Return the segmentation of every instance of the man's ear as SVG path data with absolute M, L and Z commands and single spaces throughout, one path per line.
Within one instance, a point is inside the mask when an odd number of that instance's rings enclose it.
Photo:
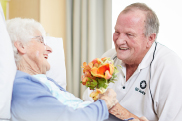
M 16 41 L 15 40 L 14 45 L 17 49 L 19 53 L 25 54 L 26 53 L 26 49 L 24 44 L 20 41 Z
M 156 33 L 153 33 L 149 36 L 148 37 L 147 47 L 151 47 L 156 38 Z

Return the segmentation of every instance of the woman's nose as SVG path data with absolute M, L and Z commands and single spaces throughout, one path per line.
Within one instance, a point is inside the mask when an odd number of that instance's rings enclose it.
M 46 46 L 46 51 L 49 51 L 47 52 L 52 53 L 52 48 L 47 45 Z

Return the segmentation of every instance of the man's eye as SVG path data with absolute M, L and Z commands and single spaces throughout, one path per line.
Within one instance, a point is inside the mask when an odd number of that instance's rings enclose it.
M 128 37 L 129 36 L 133 36 L 134 35 L 130 33 L 126 33 Z
M 116 35 L 119 35 L 119 32 L 115 32 Z

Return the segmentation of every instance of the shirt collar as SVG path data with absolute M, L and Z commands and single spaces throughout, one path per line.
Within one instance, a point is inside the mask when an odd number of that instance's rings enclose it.
M 151 65 L 150 64 L 153 58 L 153 55 L 155 47 L 155 42 L 154 42 L 151 47 L 147 53 L 144 57 L 142 61 L 139 65 L 138 70 L 139 68 L 139 72 L 142 68 L 143 69 L 147 67 Z

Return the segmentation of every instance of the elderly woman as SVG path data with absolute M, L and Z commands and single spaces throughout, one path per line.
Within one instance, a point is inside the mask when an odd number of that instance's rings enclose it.
M 67 92 L 53 80 L 45 75 L 50 68 L 50 66 L 47 60 L 49 54 L 53 51 L 46 43 L 44 39 L 45 32 L 41 24 L 31 19 L 26 19 L 16 18 L 7 21 L 7 29 L 11 38 L 12 42 L 17 69 L 18 69 L 15 77 L 13 89 L 11 110 L 12 114 L 12 121 L 101 121 L 108 118 L 109 113 L 108 111 L 111 107 L 117 103 L 116 96 L 115 92 L 109 88 L 105 94 L 100 96 L 100 99 L 93 103 L 87 102 L 86 103 Z M 69 100 L 73 100 L 74 105 L 65 103 L 71 101 Z M 65 95 L 69 95 L 70 99 L 63 99 Z

